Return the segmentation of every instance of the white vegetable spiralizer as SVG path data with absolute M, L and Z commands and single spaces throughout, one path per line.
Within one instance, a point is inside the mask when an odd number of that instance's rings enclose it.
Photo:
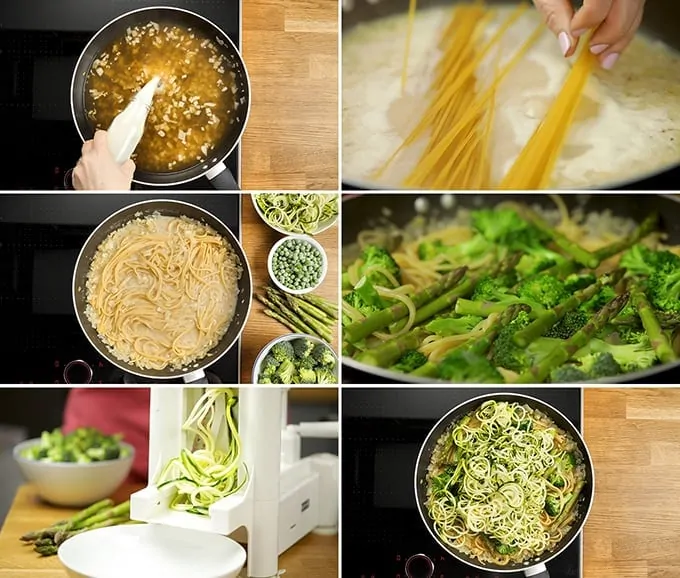
M 287 391 L 279 388 L 250 387 L 238 389 L 239 400 L 236 413 L 244 467 L 239 473 L 239 482 L 245 482 L 237 492 L 212 504 L 206 516 L 170 509 L 173 489 L 157 489 L 155 482 L 158 473 L 190 443 L 182 427 L 196 402 L 206 390 L 199 388 L 151 388 L 149 452 L 149 486 L 131 496 L 131 518 L 135 520 L 227 535 L 240 542 L 247 542 L 247 577 L 252 578 L 269 578 L 279 575 L 278 556 L 307 534 L 315 530 L 329 533 L 337 532 L 338 510 L 338 457 L 324 454 L 300 459 L 300 438 L 308 434 L 312 437 L 338 437 L 338 424 L 321 424 L 317 432 L 313 423 L 286 427 Z M 218 449 L 227 450 L 228 439 L 222 430 L 216 441 Z M 224 423 L 225 404 L 216 404 L 215 409 L 217 422 Z

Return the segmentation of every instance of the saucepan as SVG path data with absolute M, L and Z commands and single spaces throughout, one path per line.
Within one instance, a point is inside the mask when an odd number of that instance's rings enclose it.
M 661 41 L 673 48 L 680 49 L 680 4 L 672 0 L 658 0 L 646 3 L 644 18 L 640 30 L 650 37 Z M 342 34 L 346 34 L 359 25 L 400 14 L 406 15 L 409 9 L 410 0 L 343 0 Z M 680 158 L 673 164 L 651 172 L 641 174 L 636 178 L 624 181 L 614 178 L 611 182 L 597 189 L 658 190 L 676 190 L 680 181 Z M 397 183 L 381 183 L 357 173 L 344 162 L 342 173 L 343 190 L 392 190 L 405 188 Z M 448 0 L 417 0 L 417 11 L 450 4 Z M 360 141 L 370 147 L 381 146 L 368 133 Z M 401 57 L 406 39 L 402 37 L 395 46 Z M 488 0 L 488 4 L 519 4 L 506 0 Z M 390 144 L 390 150 L 385 152 L 384 159 L 394 150 Z M 348 74 L 348 65 L 343 65 L 343 74 Z M 346 119 L 345 122 L 359 122 L 358 119 Z M 371 127 L 365 126 L 364 131 L 370 131 Z M 380 98 L 379 94 L 371 98 Z M 381 122 L 378 117 L 374 122 Z M 398 82 L 398 78 L 391 81 Z
M 483 572 L 491 572 L 499 574 L 523 572 L 526 577 L 541 578 L 549 578 L 550 574 L 546 564 L 561 554 L 577 538 L 588 518 L 594 498 L 595 485 L 593 463 L 588 449 L 581 433 L 561 412 L 547 403 L 526 395 L 509 393 L 483 395 L 467 401 L 450 410 L 436 423 L 427 436 L 420 450 L 416 463 L 414 481 L 416 503 L 423 522 L 433 538 L 447 553 L 465 564 Z M 585 484 L 581 492 L 577 506 L 577 515 L 570 528 L 554 548 L 545 552 L 527 564 L 510 564 L 505 566 L 490 564 L 484 564 L 447 544 L 439 537 L 427 509 L 427 485 L 428 468 L 432 460 L 433 452 L 441 436 L 463 417 L 479 408 L 483 403 L 490 400 L 526 405 L 542 413 L 554 422 L 556 426 L 570 435 L 582 455 L 585 472 Z M 435 572 L 433 567 L 430 578 Z
M 149 7 L 127 12 L 108 23 L 94 35 L 82 52 L 74 70 L 71 87 L 71 109 L 74 122 L 82 141 L 92 139 L 96 128 L 88 113 L 88 100 L 86 92 L 86 80 L 95 62 L 115 41 L 125 39 L 127 29 L 153 22 L 161 25 L 180 26 L 198 31 L 206 38 L 214 39 L 222 54 L 227 67 L 234 73 L 233 87 L 235 102 L 239 102 L 239 113 L 214 148 L 208 159 L 177 171 L 163 172 L 151 172 L 138 167 L 133 179 L 135 183 L 152 186 L 170 186 L 186 184 L 205 175 L 216 189 L 235 190 L 239 188 L 234 177 L 224 162 L 239 143 L 246 127 L 250 109 L 250 82 L 245 64 L 239 52 L 227 34 L 213 22 L 198 14 L 182 9 L 171 7 Z
M 345 194 L 342 204 L 342 254 L 343 268 L 355 261 L 360 251 L 358 237 L 362 231 L 383 227 L 388 223 L 403 228 L 419 214 L 428 222 L 437 222 L 451 218 L 461 209 L 471 210 L 494 207 L 503 202 L 511 201 L 554 210 L 555 204 L 550 195 L 500 193 L 478 194 L 466 193 L 450 194 L 428 193 L 420 195 L 405 192 L 396 194 Z M 597 194 L 584 193 L 561 195 L 561 200 L 572 214 L 577 208 L 587 214 L 591 212 L 602 213 L 608 211 L 614 216 L 632 220 L 638 224 L 653 212 L 660 216 L 658 229 L 666 234 L 666 243 L 670 245 L 680 244 L 680 197 L 668 194 L 625 194 L 603 193 Z M 433 378 L 422 378 L 367 365 L 345 355 L 343 359 L 343 380 L 354 383 L 377 383 L 390 382 L 431 383 Z M 656 365 L 648 369 L 599 380 L 598 383 L 659 383 L 672 378 L 669 372 L 680 369 L 680 360 L 669 363 Z
M 213 214 L 197 206 L 184 202 L 173 200 L 151 200 L 136 203 L 123 208 L 106 218 L 90 235 L 83 246 L 76 261 L 72 285 L 72 296 L 76 315 L 79 323 L 88 340 L 98 353 L 106 360 L 123 371 L 148 380 L 162 380 L 181 379 L 186 383 L 206 383 L 205 370 L 228 352 L 237 342 L 245 326 L 249 314 L 252 301 L 252 276 L 246 255 L 241 245 L 229 228 Z M 214 348 L 207 355 L 187 369 L 166 368 L 161 370 L 141 369 L 134 365 L 116 358 L 110 351 L 86 316 L 87 296 L 85 289 L 87 277 L 93 259 L 100 245 L 108 235 L 132 220 L 154 214 L 175 217 L 184 216 L 201 222 L 209 226 L 228 242 L 241 265 L 242 273 L 238 283 L 238 297 L 234 316 L 226 332 Z

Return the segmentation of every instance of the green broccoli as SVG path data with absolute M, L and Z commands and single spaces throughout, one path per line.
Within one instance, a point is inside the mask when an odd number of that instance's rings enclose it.
M 328 346 L 324 344 L 318 343 L 312 351 L 311 356 L 318 364 L 334 369 L 336 362 L 335 357 L 332 352 Z
M 274 383 L 271 379 L 270 377 L 261 375 L 258 380 L 258 384 L 270 384 Z
M 517 315 L 511 322 L 502 328 L 493 344 L 491 354 L 491 361 L 494 366 L 504 368 L 519 373 L 532 364 L 526 350 L 517 346 L 514 341 L 514 334 L 521 329 L 525 328 L 531 322 L 531 318 L 525 311 L 521 311 Z
M 457 349 L 445 356 L 443 360 L 438 364 L 438 369 L 439 377 L 453 383 L 503 383 L 504 379 L 495 367 L 483 356 L 467 350 Z
M 625 344 L 636 344 L 648 338 L 644 329 L 640 326 L 618 326 L 616 331 L 620 341 Z
M 317 383 L 317 376 L 316 372 L 312 369 L 302 368 L 298 368 L 298 383 L 303 384 L 313 384 Z
M 565 340 L 568 339 L 585 326 L 589 320 L 588 314 L 581 310 L 575 310 L 571 311 L 568 311 L 557 323 L 546 332 L 545 337 L 554 338 Z
M 610 353 L 621 368 L 622 373 L 628 373 L 649 368 L 657 362 L 657 356 L 648 338 L 635 344 L 612 344 L 600 339 L 592 339 L 587 345 L 577 353 L 579 359 L 584 358 L 590 354 L 603 353 Z
M 271 353 L 270 353 L 265 356 L 260 366 L 260 377 L 268 377 L 274 374 L 276 370 L 279 365 L 279 361 L 277 361 Z
M 510 555 L 518 551 L 518 547 L 509 545 L 501 542 L 494 538 L 490 539 L 493 546 L 498 553 L 502 555 Z
M 471 239 L 455 245 L 446 245 L 440 240 L 427 241 L 418 245 L 418 256 L 421 261 L 429 261 L 439 256 L 443 255 L 447 261 L 454 263 L 463 263 L 470 264 L 477 260 L 485 257 L 489 252 L 494 250 L 494 246 L 481 235 L 474 235 Z
M 460 335 L 471 332 L 483 319 L 482 317 L 467 315 L 454 317 L 439 317 L 429 322 L 425 327 L 427 331 L 437 335 L 445 337 L 455 335 Z
M 562 508 L 562 504 L 560 499 L 556 497 L 550 495 L 546 497 L 545 506 L 545 510 L 548 515 L 553 518 L 558 516 L 561 512 Z
M 367 276 L 372 284 L 392 288 L 394 284 L 382 273 L 376 269 L 382 269 L 389 273 L 401 284 L 401 273 L 400 268 L 389 252 L 385 248 L 374 245 L 368 245 L 363 250 L 361 256 L 362 263 L 359 268 L 359 274 L 363 277 L 368 270 Z
M 280 383 L 288 385 L 293 383 L 293 379 L 296 373 L 296 369 L 295 365 L 292 360 L 288 359 L 283 360 L 279 366 L 275 375 L 280 381 Z
M 297 357 L 301 359 L 308 357 L 311 353 L 316 343 L 309 339 L 305 338 L 299 338 L 292 342 L 294 352 Z
M 565 289 L 570 295 L 585 288 L 593 284 L 598 280 L 595 274 L 590 273 L 580 274 L 576 273 L 566 277 L 564 284 Z
M 486 238 L 490 242 L 501 244 L 506 244 L 509 239 L 514 238 L 518 233 L 531 228 L 531 224 L 525 220 L 515 211 L 511 209 L 483 209 L 471 212 L 471 223 L 473 228 Z
M 297 359 L 296 362 L 298 368 L 312 369 L 316 368 L 318 364 L 316 360 L 310 355 L 301 359 Z
M 556 277 L 549 275 L 542 275 L 525 280 L 519 284 L 516 292 L 518 297 L 538 303 L 545 307 L 550 308 L 554 307 L 569 297 L 569 293 L 566 291 L 564 283 Z
M 669 260 L 661 265 L 649 276 L 647 292 L 651 305 L 657 309 L 664 312 L 676 313 L 680 312 L 680 258 L 676 261 Z
M 622 374 L 623 370 L 610 351 L 588 355 L 579 359 L 583 371 L 587 373 L 590 378 L 594 379 L 598 379 L 616 376 Z
M 582 304 L 579 309 L 587 313 L 590 313 L 598 311 L 605 305 L 616 297 L 616 292 L 610 285 L 606 285 L 590 299 Z
M 667 260 L 667 256 L 661 256 L 661 253 L 672 255 L 668 252 L 655 251 L 641 244 L 636 244 L 622 255 L 619 262 L 619 266 L 626 269 L 630 273 L 637 275 L 649 276 L 654 272 L 660 263 Z
M 551 372 L 550 377 L 550 383 L 579 383 L 588 381 L 588 375 L 574 364 L 564 364 Z
M 404 373 L 410 373 L 427 362 L 428 358 L 423 354 L 416 350 L 410 350 L 405 352 L 391 368 L 392 370 Z
M 351 291 L 343 296 L 343 300 L 366 317 L 385 308 L 387 304 L 380 296 L 375 288 L 367 277 L 362 277 Z M 342 325 L 348 325 L 353 321 L 347 316 L 343 315 Z
M 517 298 L 509 294 L 509 288 L 498 282 L 496 278 L 489 276 L 483 277 L 476 283 L 475 288 L 470 298 L 475 301 L 501 301 L 505 299 L 515 299 Z
M 337 384 L 337 378 L 333 372 L 326 367 L 320 367 L 316 369 L 316 384 Z
M 272 346 L 270 353 L 277 362 L 282 363 L 285 361 L 292 361 L 295 356 L 292 344 L 288 341 L 284 340 L 280 341 Z

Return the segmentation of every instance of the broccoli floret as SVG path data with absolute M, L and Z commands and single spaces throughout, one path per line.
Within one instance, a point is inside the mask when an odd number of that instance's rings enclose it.
M 655 251 L 641 244 L 636 244 L 621 256 L 619 266 L 626 269 L 630 273 L 637 275 L 649 276 L 656 270 L 659 265 L 669 260 L 669 256 L 676 257 L 668 251 Z
M 511 322 L 501 329 L 492 347 L 492 355 L 491 360 L 494 366 L 504 368 L 519 373 L 529 366 L 531 362 L 527 353 L 526 349 L 518 347 L 514 341 L 514 334 L 518 331 L 526 327 L 532 320 L 525 311 L 520 311 Z
M 399 266 L 389 252 L 384 248 L 374 245 L 368 245 L 363 250 L 361 256 L 362 263 L 359 269 L 359 273 L 363 276 L 365 271 L 369 271 L 367 276 L 373 284 L 386 287 L 393 287 L 392 283 L 383 273 L 373 269 L 378 268 L 383 269 L 389 273 L 400 283 L 401 272 Z
M 519 232 L 524 231 L 532 226 L 529 223 L 520 217 L 518 213 L 511 209 L 494 209 L 477 210 L 471 213 L 472 227 L 482 235 L 489 241 L 494 243 L 505 244 L 509 238 L 513 238 Z
M 471 239 L 455 245 L 444 245 L 441 240 L 434 240 L 421 243 L 418 247 L 418 256 L 421 261 L 429 261 L 443 254 L 447 261 L 454 263 L 464 263 L 468 264 L 472 261 L 486 256 L 488 252 L 494 250 L 494 246 L 481 235 L 474 235 Z
M 552 517 L 560 516 L 559 515 L 562 509 L 562 505 L 560 500 L 553 496 L 547 496 L 545 503 L 545 510 L 548 515 Z
M 648 339 L 643 340 L 636 344 L 626 344 L 622 345 L 609 343 L 599 339 L 592 339 L 585 348 L 579 351 L 579 358 L 583 358 L 591 354 L 598 353 L 610 353 L 621 368 L 623 373 L 628 373 L 649 368 L 656 363 L 657 359 L 656 354 Z
M 428 359 L 424 354 L 416 350 L 410 350 L 405 352 L 391 368 L 392 370 L 404 373 L 409 373 L 420 367 L 426 363 Z
M 467 350 L 462 350 L 458 349 L 450 353 L 439 363 L 438 368 L 439 377 L 453 383 L 503 383 L 504 379 L 498 371 L 485 357 Z
M 332 370 L 336 364 L 335 357 L 329 347 L 322 343 L 318 343 L 314 348 L 311 354 L 312 358 L 320 365 L 330 367 Z
M 433 320 L 426 325 L 426 331 L 445 337 L 455 335 L 460 335 L 471 332 L 483 319 L 482 317 L 467 315 L 456 317 L 442 317 Z
M 588 375 L 574 364 L 564 364 L 551 372 L 550 377 L 550 383 L 576 383 L 588 381 Z
M 589 317 L 584 311 L 578 310 L 573 311 L 568 311 L 545 335 L 545 337 L 555 338 L 564 340 L 568 339 L 587 324 Z
M 333 372 L 326 367 L 321 367 L 316 369 L 316 384 L 337 384 L 337 378 Z
M 365 316 L 368 316 L 388 306 L 380 296 L 370 280 L 366 277 L 362 277 L 355 286 L 353 290 L 343 296 L 343 300 L 355 309 Z M 344 318 L 342 323 L 346 324 Z
M 505 544 L 494 538 L 490 539 L 490 541 L 493 546 L 498 553 L 502 555 L 510 555 L 518 551 L 518 547 Z
M 304 358 L 297 360 L 297 364 L 298 368 L 313 369 L 319 364 L 317 362 L 311 355 Z
M 647 339 L 647 335 L 644 329 L 639 326 L 621 326 L 616 328 L 616 331 L 620 341 L 625 344 L 637 344 Z
M 585 288 L 595 283 L 597 279 L 596 275 L 589 273 L 584 274 L 573 274 L 568 276 L 564 281 L 565 290 L 570 294 L 572 294 Z
M 293 384 L 293 379 L 296 373 L 296 368 L 292 360 L 285 359 L 287 360 L 283 360 L 279 366 L 275 375 L 280 381 L 281 384 Z
M 613 299 L 616 297 L 616 293 L 611 286 L 607 285 L 602 288 L 599 292 L 590 299 L 582 304 L 579 309 L 588 313 L 598 311 Z
M 418 247 L 418 256 L 421 261 L 428 261 L 433 259 L 439 255 L 445 252 L 448 247 L 444 245 L 442 241 L 438 239 L 436 240 L 420 243 Z
M 316 343 L 309 339 L 303 338 L 295 339 L 292 344 L 295 355 L 299 358 L 304 358 L 308 357 L 311 353 Z
M 548 475 L 548 479 L 549 483 L 558 488 L 562 488 L 566 486 L 566 481 L 564 477 L 560 473 L 556 472 L 553 472 Z
M 598 379 L 620 375 L 624 371 L 610 352 L 591 354 L 580 359 L 582 370 L 586 372 L 591 379 Z
M 660 311 L 675 313 L 680 312 L 680 263 L 675 263 L 669 261 L 658 267 L 650 276 L 648 282 L 648 294 L 651 305 Z
M 548 275 L 541 275 L 524 281 L 517 287 L 517 295 L 521 298 L 537 302 L 545 307 L 552 308 L 569 297 L 569 293 L 566 290 L 563 282 L 554 276 Z
M 272 355 L 277 362 L 282 363 L 285 361 L 292 361 L 294 358 L 294 352 L 292 344 L 288 341 L 280 341 L 271 348 L 270 355 Z
M 259 379 L 258 380 L 258 384 L 270 384 L 274 383 L 270 377 L 264 376 L 261 375 Z
M 274 357 L 271 353 L 270 353 L 265 356 L 260 366 L 260 375 L 265 377 L 269 377 L 275 373 L 279 363 Z
M 317 384 L 317 377 L 316 372 L 312 369 L 302 368 L 298 368 L 298 383 L 303 384 Z
M 478 281 L 472 294 L 471 299 L 477 301 L 500 301 L 508 297 L 508 288 L 500 284 L 497 279 L 490 276 L 485 276 Z

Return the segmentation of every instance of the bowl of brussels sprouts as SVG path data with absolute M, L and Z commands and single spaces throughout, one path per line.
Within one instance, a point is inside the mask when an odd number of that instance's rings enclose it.
M 134 459 L 134 447 L 122 441 L 121 435 L 106 435 L 93 428 L 79 428 L 66 434 L 60 429 L 42 433 L 41 437 L 24 441 L 14 446 L 13 455 L 25 479 L 36 487 L 38 495 L 45 501 L 55 505 L 67 507 L 82 507 L 108 497 L 116 491 L 129 475 Z
M 284 292 L 299 295 L 311 292 L 318 288 L 326 277 L 328 266 L 327 256 L 322 246 L 313 238 L 303 235 L 291 235 L 283 238 L 273 245 L 268 257 L 268 269 L 269 275 L 275 285 Z

